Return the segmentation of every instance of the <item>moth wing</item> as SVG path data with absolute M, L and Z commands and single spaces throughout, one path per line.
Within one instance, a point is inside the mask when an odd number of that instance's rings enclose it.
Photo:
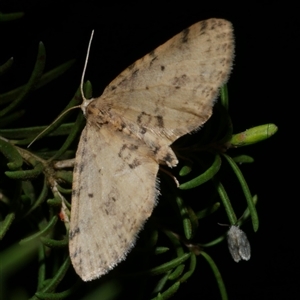
M 239 251 L 240 257 L 244 260 L 249 260 L 251 255 L 251 247 L 248 239 L 245 233 L 241 230 L 239 242 Z
M 160 144 L 169 145 L 181 136 L 199 128 L 211 115 L 214 102 L 218 95 L 219 89 L 228 79 L 232 67 L 234 52 L 234 41 L 232 25 L 228 21 L 220 19 L 209 19 L 195 24 L 178 34 L 156 49 L 137 61 L 125 70 L 109 84 L 96 104 L 103 108 L 110 107 L 110 114 L 122 116 L 123 121 L 131 126 L 131 130 L 147 140 L 155 139 L 155 136 L 159 136 Z
M 231 240 L 230 242 L 228 239 L 228 248 L 230 253 L 232 257 L 235 262 L 239 262 L 241 259 L 239 245 L 238 247 L 237 241 L 232 242 L 234 241 Z
M 69 239 L 69 250 L 72 263 L 78 275 L 85 281 L 93 280 L 106 273 L 122 260 L 133 246 L 137 235 L 144 223 L 151 214 L 156 201 L 156 177 L 158 170 L 158 165 L 150 155 L 148 147 L 138 140 L 114 130 L 105 124 L 100 128 L 87 124 L 82 133 L 76 156 L 76 161 L 73 176 L 73 187 L 71 217 Z

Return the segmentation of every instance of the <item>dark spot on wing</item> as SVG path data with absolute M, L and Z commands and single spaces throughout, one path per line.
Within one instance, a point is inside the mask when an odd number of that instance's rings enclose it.
M 155 55 L 155 50 L 151 51 L 148 55 L 153 58 L 151 60 L 150 63 L 150 67 L 151 67 L 153 63 L 157 58 L 156 53 Z
M 125 123 L 121 120 L 120 119 L 120 123 L 118 125 L 118 129 L 119 131 L 123 131 L 125 127 L 126 128 L 127 127 Z
M 119 197 L 119 195 L 118 190 L 117 190 L 113 188 L 112 188 L 110 192 L 108 194 L 108 198 L 106 202 L 105 200 L 104 204 L 107 206 L 111 206 L 112 204 L 112 202 L 116 202 L 118 197 Z
M 172 160 L 172 156 L 168 153 L 164 156 L 163 160 L 166 162 L 169 162 L 171 165 Z
M 137 220 L 135 219 L 136 220 L 132 220 L 132 223 L 129 230 L 131 233 L 132 230 L 136 231 L 136 224 Z
M 79 166 L 79 173 L 82 173 L 84 168 L 84 164 L 82 163 L 80 163 Z
M 88 193 L 88 196 L 91 198 L 95 197 L 94 196 L 94 194 L 92 193 Z
M 190 31 L 188 27 L 187 29 L 183 30 L 182 33 L 182 40 L 181 38 L 182 43 L 187 43 L 188 41 L 188 36 Z
M 161 71 L 164 71 L 165 70 L 165 66 L 161 65 Z
M 215 23 L 213 23 L 210 28 L 210 30 L 214 30 L 215 29 L 217 24 Z
M 121 86 L 121 85 L 125 85 L 125 84 L 128 79 L 127 78 L 123 78 L 118 85 Z
M 132 169 L 134 169 L 140 165 L 141 165 L 141 162 L 136 158 L 135 158 L 132 163 L 129 164 L 129 167 Z
M 138 148 L 138 146 L 134 144 L 126 144 L 126 147 L 130 150 L 137 150 Z
M 71 257 L 75 258 L 79 255 L 81 254 L 82 250 L 80 246 L 78 246 L 77 248 L 76 246 L 76 250 L 75 248 L 73 253 L 70 253 Z M 82 264 L 82 259 L 80 258 L 81 259 L 77 260 L 78 265 L 81 265 L 81 262 Z M 81 266 L 80 266 L 80 270 L 81 268 Z
M 157 58 L 158 57 L 153 57 L 150 62 L 150 67 L 153 63 Z
M 188 80 L 188 78 L 186 74 L 182 74 L 182 75 L 178 77 L 176 76 L 173 78 L 172 85 L 174 85 L 176 89 L 177 89 L 185 85 Z
M 69 239 L 72 240 L 76 235 L 80 233 L 80 229 L 81 228 L 77 227 L 75 229 L 69 232 Z
M 132 73 L 132 77 L 136 77 L 138 75 L 139 69 L 137 69 Z
M 162 128 L 164 127 L 164 124 L 163 117 L 159 115 L 157 117 L 156 115 L 158 126 Z
M 72 196 L 74 196 L 75 198 L 75 196 L 79 197 L 82 189 L 82 187 L 77 188 L 79 189 L 75 189 L 73 188 L 72 192 Z
M 205 30 L 207 27 L 207 21 L 205 21 L 207 20 L 203 21 L 200 23 L 201 27 L 200 26 L 200 31 L 205 31 Z
M 144 127 L 141 127 L 139 132 L 142 134 L 145 134 L 147 131 L 148 130 Z
M 115 90 L 117 87 L 113 85 L 112 87 L 111 85 L 111 91 Z
M 97 124 L 98 128 L 101 128 L 104 124 L 108 124 L 108 120 L 104 121 L 102 120 L 104 119 L 98 118 L 96 121 L 96 126 Z
M 160 146 L 157 146 L 152 149 L 154 154 L 156 155 L 159 151 L 161 148 Z

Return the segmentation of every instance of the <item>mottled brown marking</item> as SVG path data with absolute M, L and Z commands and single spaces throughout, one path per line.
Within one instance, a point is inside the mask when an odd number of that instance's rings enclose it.
M 139 69 L 137 69 L 132 73 L 132 77 L 137 77 L 138 75 Z
M 190 29 L 188 28 L 184 30 L 183 29 L 181 42 L 183 43 L 187 43 L 189 38 L 188 36 L 189 36 Z
M 144 123 L 147 124 L 151 121 L 151 116 L 145 112 L 141 112 L 137 117 L 137 123 L 140 124 Z M 144 119 L 144 117 L 147 117 L 148 121 L 145 122 Z
M 179 77 L 175 76 L 172 81 L 171 83 L 176 87 L 181 87 L 185 86 L 188 81 L 188 78 L 186 74 L 183 74 Z
M 205 31 L 207 27 L 208 22 L 204 21 L 200 23 L 200 29 L 201 31 Z
M 156 116 L 158 126 L 161 128 L 164 128 L 164 124 L 163 117 L 161 116 Z
M 164 157 L 163 160 L 166 162 L 172 163 L 173 158 L 171 156 L 168 152 Z
M 127 84 L 128 80 L 129 79 L 125 78 L 121 80 L 118 84 L 118 86 L 125 86 Z
M 119 125 L 118 130 L 123 131 L 125 131 L 123 130 L 127 128 L 127 126 L 125 122 L 121 122 Z
M 77 227 L 75 229 L 69 232 L 69 239 L 73 239 L 76 235 L 80 234 L 80 229 L 81 228 Z
M 133 144 L 123 144 L 118 154 L 118 156 L 124 159 L 127 159 L 131 157 L 132 153 L 132 151 L 136 151 L 138 148 L 138 146 Z
M 129 167 L 132 169 L 134 169 L 142 164 L 141 163 L 137 158 L 135 158 L 132 163 L 129 164 Z
M 157 57 L 153 57 L 150 62 L 150 68 L 152 66 L 155 60 L 157 60 Z
M 160 151 L 161 147 L 158 145 L 159 146 L 155 145 L 152 150 L 153 150 L 153 151 L 155 155 Z
M 108 193 L 108 197 L 109 201 L 107 202 L 112 202 L 110 201 L 116 202 L 116 200 L 119 196 L 120 197 L 119 191 L 117 189 L 113 188 L 112 188 L 110 192 Z
M 84 163 L 81 163 L 79 166 L 79 173 L 82 173 L 84 169 Z
M 142 134 L 145 134 L 147 131 L 148 130 L 144 127 L 141 127 L 139 132 Z
M 136 225 L 136 220 L 133 220 L 130 227 L 130 231 L 134 231 L 136 229 L 137 223 Z
M 82 250 L 81 252 L 81 247 L 77 247 L 79 248 L 76 248 L 74 253 L 72 257 L 75 258 L 76 258 L 76 256 L 81 254 Z M 81 262 L 81 259 L 80 260 Z

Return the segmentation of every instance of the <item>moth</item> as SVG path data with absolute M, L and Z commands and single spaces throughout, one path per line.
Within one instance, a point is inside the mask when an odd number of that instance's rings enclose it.
M 100 97 L 88 100 L 84 98 L 81 108 L 86 118 L 86 125 L 82 132 L 77 150 L 73 174 L 72 203 L 69 236 L 69 250 L 72 263 L 77 274 L 85 281 L 93 280 L 107 273 L 123 260 L 134 245 L 138 234 L 157 203 L 158 189 L 157 175 L 160 163 L 174 168 L 178 162 L 177 158 L 171 147 L 172 143 L 182 136 L 197 130 L 208 120 L 212 113 L 212 108 L 221 87 L 228 79 L 232 66 L 234 54 L 234 42 L 232 23 L 222 19 L 210 19 L 199 22 L 184 30 L 127 68 L 108 85 Z
M 235 262 L 239 262 L 241 260 L 249 260 L 251 255 L 251 249 L 250 244 L 246 235 L 238 226 L 233 226 L 232 225 L 227 233 L 227 239 L 229 251 L 231 255 Z

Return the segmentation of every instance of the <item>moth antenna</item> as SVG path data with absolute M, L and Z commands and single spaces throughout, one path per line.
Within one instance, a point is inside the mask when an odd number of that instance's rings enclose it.
M 68 109 L 59 116 L 48 126 L 40 133 L 39 133 L 27 147 L 28 148 L 44 133 L 47 129 L 64 115 L 71 110 L 77 108 L 81 108 L 86 106 L 89 101 L 89 100 L 85 98 L 83 90 L 83 83 L 87 66 L 90 50 L 93 37 L 94 33 L 94 30 L 92 30 L 92 31 L 88 46 L 87 53 L 84 66 L 82 75 L 81 79 L 80 88 L 81 95 L 83 99 L 84 100 L 82 105 L 72 107 Z
M 220 223 L 216 223 L 220 226 L 223 226 L 228 227 L 232 226 L 232 225 Z
M 90 101 L 86 99 L 84 95 L 83 88 L 83 84 L 86 70 L 89 56 L 91 45 L 94 33 L 94 30 L 92 30 L 92 31 L 89 42 L 88 46 L 87 53 L 84 66 L 80 85 L 81 95 L 84 101 L 85 102 Z
M 231 227 L 232 226 L 236 226 L 238 227 L 243 224 L 243 222 L 239 222 L 244 219 L 244 221 L 248 220 L 245 218 L 246 212 L 246 210 L 242 215 L 237 221 L 235 224 L 228 224 L 218 223 L 218 225 L 223 226 Z

